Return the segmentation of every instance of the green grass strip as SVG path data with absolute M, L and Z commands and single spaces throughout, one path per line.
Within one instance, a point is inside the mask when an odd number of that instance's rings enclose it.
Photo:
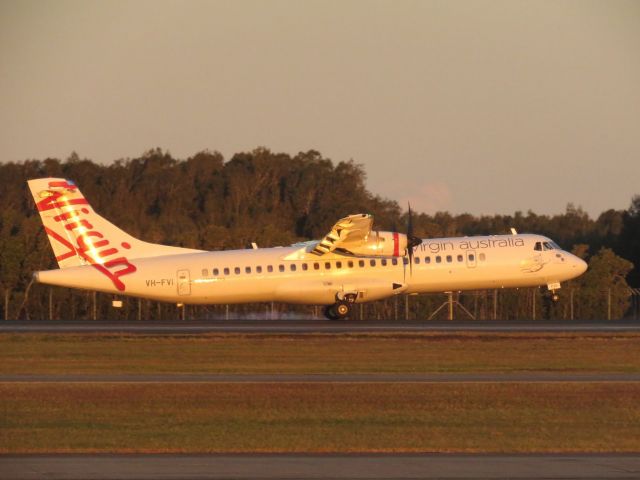
M 184 335 L 25 334 L 0 335 L 0 374 L 74 374 L 217 373 L 225 374 L 312 373 L 462 373 L 495 372 L 640 373 L 640 334 L 548 334 L 418 334 L 240 335 L 236 334 Z
M 184 384 L 0 384 L 0 453 L 49 452 L 524 452 L 640 452 L 640 384 L 616 383 L 578 384 Z

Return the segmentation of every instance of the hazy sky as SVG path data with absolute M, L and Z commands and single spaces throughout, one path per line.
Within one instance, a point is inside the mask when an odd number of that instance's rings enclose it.
M 226 157 L 261 146 L 293 154 L 314 148 L 335 161 L 352 159 L 365 166 L 371 191 L 429 212 L 444 209 L 457 213 L 563 212 L 569 201 L 581 206 L 594 216 L 609 208 L 628 208 L 633 194 L 640 194 L 640 1 L 334 1 L 179 2 L 175 1 L 0 1 L 0 161 L 11 161 L 52 156 L 64 159 L 74 150 L 81 156 L 102 162 L 139 155 L 153 147 L 160 147 L 183 159 L 205 149 L 221 151 Z

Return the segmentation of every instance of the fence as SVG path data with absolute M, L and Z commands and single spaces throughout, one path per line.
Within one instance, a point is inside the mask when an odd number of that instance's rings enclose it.
M 355 305 L 351 317 L 355 319 L 431 321 L 456 320 L 540 320 L 547 319 L 560 320 L 593 319 L 612 320 L 624 318 L 640 320 L 640 288 L 618 288 L 596 289 L 567 288 L 560 290 L 560 300 L 554 303 L 542 288 L 522 288 L 456 292 L 440 294 L 401 295 L 381 301 Z M 88 320 L 97 319 L 126 320 L 195 320 L 244 318 L 252 319 L 299 318 L 323 318 L 322 307 L 270 303 L 238 305 L 196 306 L 181 306 L 153 301 L 52 287 L 39 286 L 40 293 L 24 299 L 17 294 L 14 302 L 15 308 L 9 311 L 9 319 Z M 121 309 L 112 307 L 114 299 L 122 303 Z

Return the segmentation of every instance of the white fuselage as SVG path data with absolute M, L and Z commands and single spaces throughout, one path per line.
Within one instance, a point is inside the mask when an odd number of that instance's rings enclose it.
M 288 303 L 330 305 L 344 294 L 356 295 L 356 302 L 372 301 L 403 293 L 418 293 L 516 287 L 550 286 L 576 277 L 586 270 L 586 263 L 571 254 L 558 248 L 548 238 L 537 235 L 516 235 L 425 239 L 415 250 L 413 263 L 410 269 L 407 257 L 368 257 L 347 255 L 334 252 L 319 256 L 301 246 L 179 254 L 137 259 L 125 259 L 129 269 L 118 275 L 116 263 L 108 268 L 90 265 L 37 272 L 37 280 L 44 283 L 115 293 L 171 302 L 190 304 L 219 304 L 276 301 Z M 553 248 L 539 247 L 544 244 Z

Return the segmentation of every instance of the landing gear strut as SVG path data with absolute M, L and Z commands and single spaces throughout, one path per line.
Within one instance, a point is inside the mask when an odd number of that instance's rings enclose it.
M 334 304 L 325 307 L 323 312 L 326 317 L 331 320 L 341 320 L 347 317 L 351 311 L 351 304 L 346 301 L 339 301 Z

